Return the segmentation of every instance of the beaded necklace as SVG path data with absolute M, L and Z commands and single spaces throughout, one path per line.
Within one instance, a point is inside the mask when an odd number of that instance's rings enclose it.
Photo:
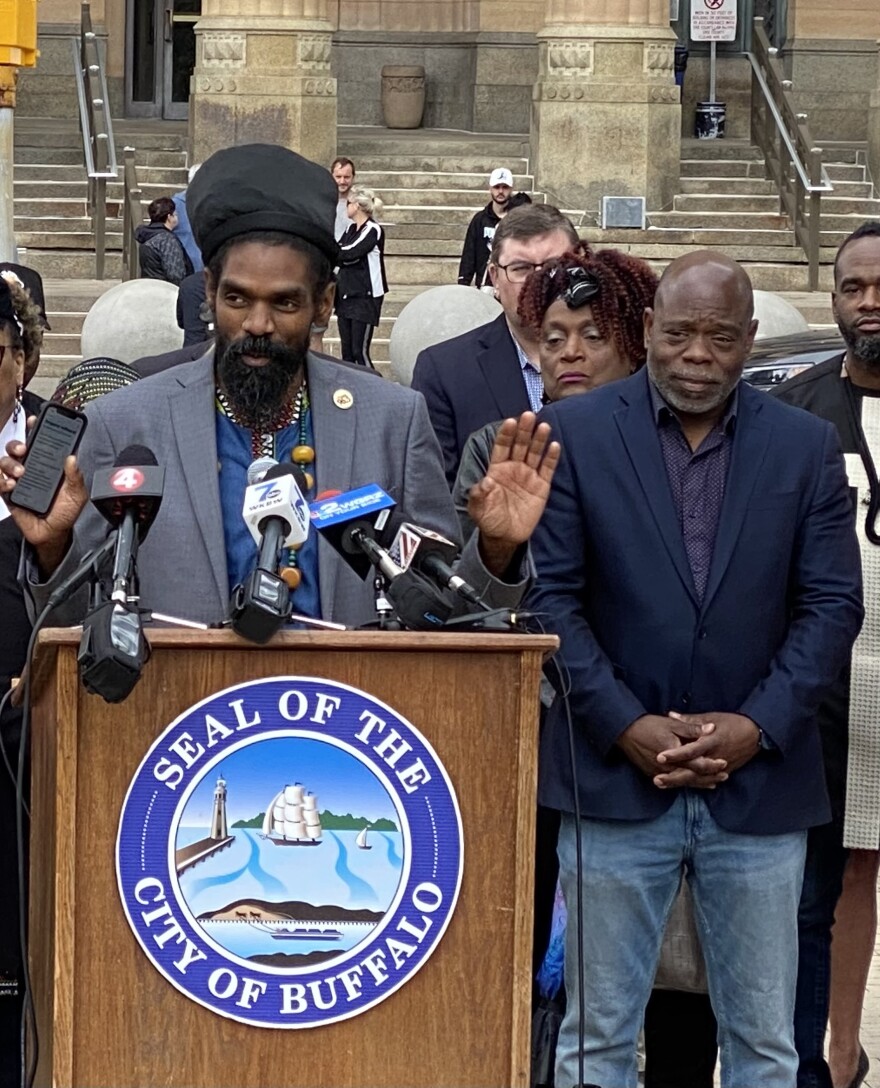
M 264 421 L 259 428 L 253 427 L 236 414 L 223 390 L 216 388 L 216 403 L 221 412 L 237 426 L 251 430 L 251 451 L 255 460 L 261 457 L 273 457 L 275 449 L 275 437 L 276 433 L 299 421 L 304 410 L 309 405 L 305 381 L 300 386 L 292 402 L 282 408 L 276 417 L 269 421 Z

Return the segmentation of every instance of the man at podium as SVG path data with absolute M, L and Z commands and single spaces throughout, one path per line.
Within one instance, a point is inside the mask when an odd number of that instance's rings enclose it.
M 261 457 L 296 464 L 306 473 L 309 501 L 326 489 L 344 491 L 374 483 L 390 492 L 408 519 L 457 540 L 457 522 L 423 397 L 409 390 L 314 356 L 307 350 L 312 328 L 328 324 L 334 297 L 336 185 L 325 169 L 278 145 L 251 145 L 220 150 L 203 165 L 187 192 L 191 223 L 206 264 L 207 298 L 216 316 L 216 346 L 204 356 L 112 394 L 89 406 L 89 422 L 76 465 L 70 460 L 60 492 L 46 518 L 13 507 L 13 516 L 31 547 L 25 565 L 32 600 L 38 611 L 88 551 L 106 538 L 106 523 L 88 500 L 88 487 L 96 471 L 110 469 L 128 446 L 146 447 L 166 471 L 161 509 L 137 557 L 141 607 L 213 625 L 227 618 L 231 590 L 254 568 L 257 550 L 241 514 L 249 466 Z M 528 575 L 524 546 L 543 510 L 558 451 L 532 417 L 505 427 L 486 479 L 475 489 L 472 510 L 480 534 L 464 548 L 459 572 L 494 607 L 516 607 Z M 295 613 L 357 626 L 375 618 L 373 589 L 313 533 L 300 548 L 282 556 Z M 22 471 L 23 443 L 11 443 L 1 463 L 0 495 L 10 495 Z M 85 595 L 81 591 L 52 622 L 76 622 L 85 614 Z

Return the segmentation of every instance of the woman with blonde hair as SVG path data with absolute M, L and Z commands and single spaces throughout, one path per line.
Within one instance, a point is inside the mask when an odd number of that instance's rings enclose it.
M 384 264 L 384 231 L 375 218 L 382 214 L 382 202 L 371 189 L 355 185 L 347 196 L 347 212 L 351 224 L 340 240 L 340 263 L 337 276 L 336 313 L 341 342 L 342 358 L 346 361 L 373 368 L 369 351 L 374 330 L 379 322 L 383 299 L 388 290 Z

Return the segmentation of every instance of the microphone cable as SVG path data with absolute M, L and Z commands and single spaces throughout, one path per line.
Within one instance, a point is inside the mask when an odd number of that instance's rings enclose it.
M 575 736 L 570 702 L 571 678 L 567 666 L 559 660 L 558 651 L 545 662 L 545 669 L 552 665 L 559 680 L 559 688 L 555 697 L 561 699 L 567 727 L 575 825 L 576 883 L 576 936 L 577 958 L 578 1025 L 578 1073 L 577 1088 L 593 1088 L 584 1084 L 585 1004 L 583 901 L 583 856 L 581 816 L 577 770 Z M 553 633 L 547 631 L 542 622 L 543 613 L 531 613 L 530 618 L 542 634 Z M 569 911 L 566 925 L 570 924 L 571 917 Z
M 21 681 L 24 691 L 22 702 L 22 722 L 15 787 L 16 791 L 16 836 L 19 918 L 19 939 L 22 967 L 23 1002 L 20 1035 L 21 1088 L 32 1088 L 39 1060 L 39 1040 L 28 958 L 28 934 L 27 855 L 25 848 L 25 815 L 29 813 L 25 800 L 24 782 L 30 726 L 33 663 L 37 638 L 51 611 L 51 606 L 47 604 L 37 618 L 32 629 L 27 648 L 26 659 Z M 32 1041 L 31 1055 L 28 1063 L 27 1044 L 29 1028 Z

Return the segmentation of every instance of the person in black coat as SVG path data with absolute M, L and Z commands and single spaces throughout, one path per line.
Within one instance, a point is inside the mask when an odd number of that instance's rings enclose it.
M 6 766 L 0 765 L 0 878 L 4 891 L 0 898 L 0 1088 L 18 1088 L 20 1076 L 19 1037 L 23 993 L 19 933 L 18 863 L 17 857 L 15 787 Z M 0 277 L 0 449 L 4 450 L 7 442 L 24 438 L 27 419 L 40 411 L 42 401 L 24 389 L 28 359 L 39 358 L 42 330 L 40 310 L 16 278 Z M 8 693 L 13 679 L 22 673 L 31 628 L 17 576 L 21 538 L 4 502 L 0 501 L 0 699 Z M 21 728 L 21 711 L 6 705 L 0 715 L 0 730 L 4 750 L 12 768 L 16 769 Z
M 336 311 L 343 360 L 371 368 L 370 345 L 374 330 L 379 323 L 383 299 L 388 290 L 384 264 L 384 231 L 373 217 L 382 213 L 382 201 L 369 189 L 354 186 L 349 192 L 347 206 L 351 225 L 339 241 L 340 263 L 337 276 Z
M 194 273 L 192 262 L 173 231 L 178 222 L 174 200 L 169 197 L 159 197 L 148 205 L 149 225 L 139 226 L 134 234 L 139 246 L 140 277 L 164 280 L 178 286 L 184 278 Z

